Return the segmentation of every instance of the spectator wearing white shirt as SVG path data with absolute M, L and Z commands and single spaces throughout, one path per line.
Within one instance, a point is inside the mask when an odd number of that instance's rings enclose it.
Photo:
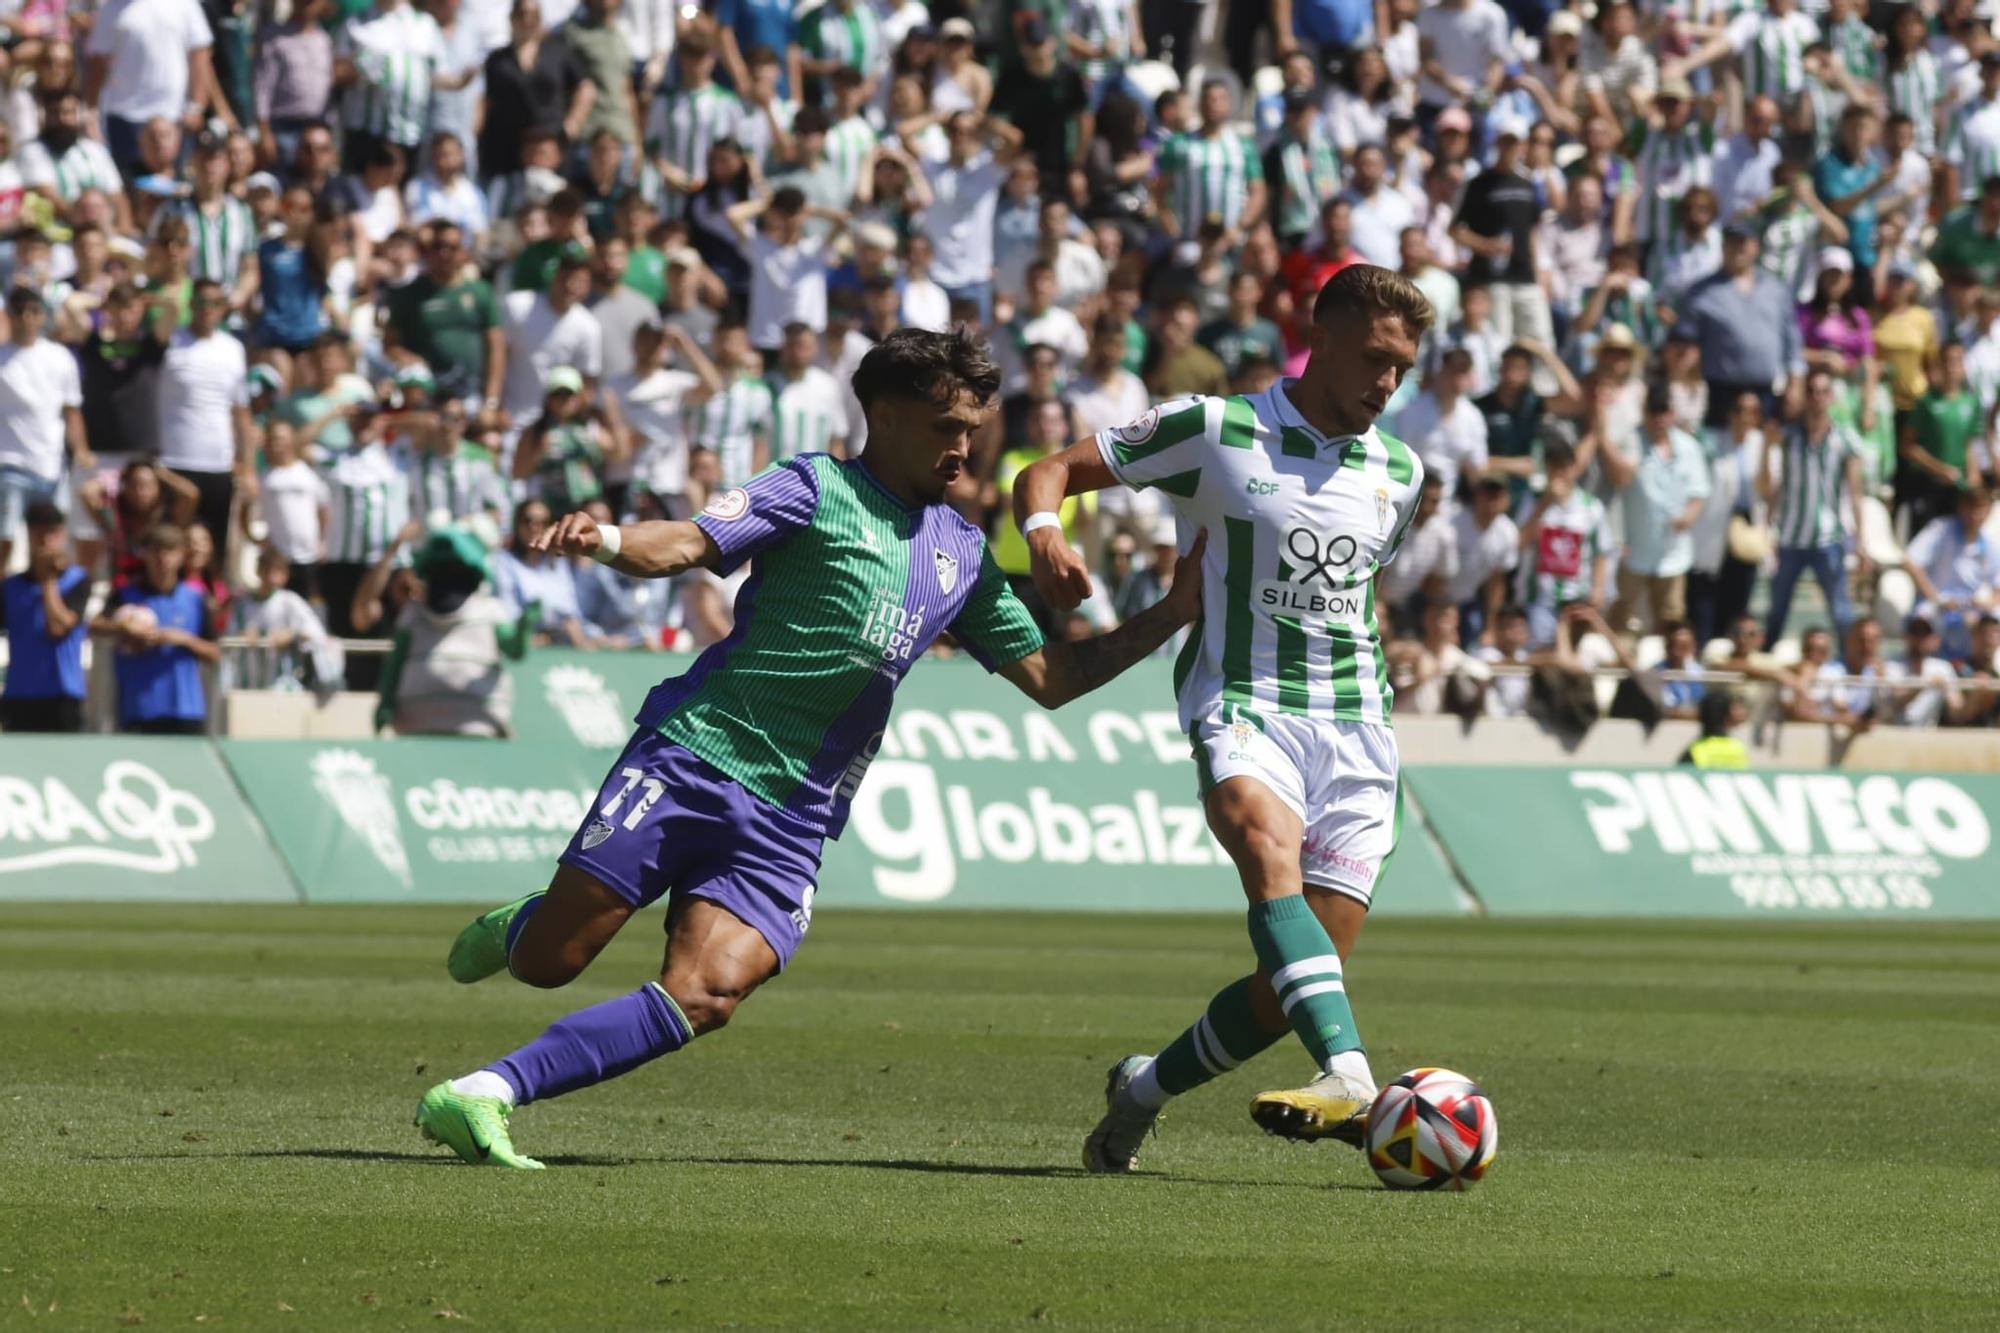
M 1474 656 L 1491 665 L 1529 666 L 1529 616 L 1521 607 L 1510 605 L 1500 609 L 1491 628 L 1492 642 L 1479 645 Z M 1496 675 L 1489 681 L 1484 697 L 1485 714 L 1490 717 L 1522 717 L 1527 713 L 1531 684 L 1529 675 L 1524 672 L 1518 674 Z
M 775 359 L 781 347 L 786 326 L 796 321 L 822 333 L 827 323 L 827 249 L 849 223 L 849 215 L 842 210 L 809 205 L 798 186 L 785 185 L 766 198 L 745 200 L 728 208 L 727 220 L 744 239 L 751 266 L 748 326 L 752 345 L 765 355 L 767 362 Z M 830 224 L 824 235 L 810 235 L 805 226 L 809 218 Z
M 1763 95 L 1750 98 L 1745 107 L 1743 130 L 1724 140 L 1714 151 L 1710 176 L 1724 223 L 1741 219 L 1757 212 L 1774 189 L 1774 173 L 1783 155 L 1776 136 L 1780 121 L 1780 109 L 1773 97 Z
M 458 225 L 474 252 L 484 252 L 489 220 L 486 198 L 466 172 L 466 154 L 464 144 L 455 133 L 439 132 L 430 143 L 431 170 L 412 179 L 405 188 L 406 220 L 415 227 L 440 218 Z
M 922 161 L 933 202 L 922 214 L 921 223 L 934 248 L 933 278 L 952 301 L 969 301 L 977 308 L 981 325 L 992 325 L 995 214 L 1000 191 L 1022 147 L 1022 134 L 1011 126 L 970 111 L 955 113 L 948 122 L 948 152 L 944 159 Z M 993 140 L 996 146 L 992 153 L 981 149 L 982 136 Z
M 1655 383 L 1647 391 L 1641 432 L 1632 437 L 1606 436 L 1600 440 L 1600 457 L 1606 481 L 1623 493 L 1625 556 L 1616 574 L 1618 595 L 1610 614 L 1611 625 L 1619 631 L 1660 632 L 1663 624 L 1683 622 L 1686 614 L 1685 577 L 1694 559 L 1693 529 L 1710 491 L 1708 462 L 1702 445 L 1675 424 L 1672 399 L 1665 384 Z M 1642 622 L 1637 611 L 1643 603 L 1650 617 Z
M 905 270 L 899 298 L 901 323 L 906 326 L 941 333 L 950 326 L 950 297 L 930 276 L 933 253 L 932 242 L 926 234 L 920 232 L 910 236 L 906 244 Z
M 7 310 L 11 323 L 9 340 L 0 347 L 0 573 L 6 570 L 17 530 L 23 529 L 27 507 L 37 502 L 59 502 L 66 452 L 80 476 L 91 477 L 97 467 L 84 435 L 80 374 L 75 357 L 66 346 L 41 336 L 48 319 L 47 305 L 37 292 L 17 286 L 7 294 Z M 103 503 L 94 478 L 83 483 L 84 501 L 94 509 Z
M 1354 150 L 1351 183 L 1343 196 L 1351 204 L 1350 244 L 1371 264 L 1394 269 L 1402 265 L 1402 233 L 1419 220 L 1417 211 L 1406 196 L 1387 181 L 1387 157 L 1380 143 L 1367 143 Z
M 1452 520 L 1457 550 L 1457 570 L 1447 589 L 1448 599 L 1459 608 L 1461 628 L 1468 639 L 1489 640 L 1519 558 L 1519 530 L 1507 512 L 1512 494 L 1505 478 L 1488 474 L 1472 487 L 1471 503 L 1460 508 Z
M 1921 595 L 1915 611 L 1940 627 L 1946 654 L 1958 660 L 1969 652 L 1970 630 L 1979 617 L 2000 608 L 2000 537 L 1988 530 L 1994 507 L 1991 491 L 1981 488 L 1959 491 L 1955 512 L 1932 520 L 1906 547 L 1904 565 Z
M 1886 676 L 1922 684 L 1924 688 L 1897 692 L 1888 700 L 1894 721 L 1904 726 L 1933 727 L 1963 711 L 1964 701 L 1958 686 L 1958 674 L 1950 662 L 1940 655 L 1943 640 L 1935 624 L 1925 616 L 1913 616 L 1907 621 L 1904 629 L 1905 659 L 1886 663 Z
M 196 129 L 212 110 L 234 128 L 234 117 L 215 80 L 211 55 L 212 33 L 199 0 L 108 0 L 93 21 L 85 44 L 84 101 L 102 114 L 105 143 L 120 172 L 128 176 L 137 173 L 140 133 L 148 121 L 161 118 Z
M 806 452 L 824 452 L 841 459 L 847 456 L 848 421 L 840 387 L 831 374 L 816 365 L 821 345 L 818 332 L 800 321 L 786 326 L 777 369 L 768 377 L 773 401 L 771 461 L 782 461 Z
M 1079 374 L 1064 393 L 1071 406 L 1078 435 L 1084 437 L 1140 419 L 1153 402 L 1142 379 L 1123 365 L 1129 347 L 1124 321 L 1115 313 L 1107 310 L 1098 316 L 1090 331 L 1090 344 Z M 1136 539 L 1149 538 L 1164 517 L 1171 524 L 1163 493 L 1157 487 L 1135 488 L 1119 486 L 1098 493 L 1099 514 L 1108 531 L 1128 532 Z
M 685 414 L 724 388 L 720 372 L 693 339 L 679 325 L 664 325 L 657 321 L 642 323 L 632 336 L 633 369 L 628 374 L 609 378 L 606 387 L 617 400 L 627 437 L 626 448 L 636 486 L 655 497 L 665 518 L 686 519 L 693 511 L 687 495 L 689 444 Z M 670 365 L 670 353 L 684 364 Z
M 1494 0 L 1441 0 L 1419 11 L 1416 22 L 1421 66 L 1417 89 L 1420 114 L 1472 102 L 1481 91 L 1491 95 L 1499 90 L 1507 61 L 1512 58 L 1511 23 L 1506 11 Z
M 236 492 L 253 499 L 256 492 L 251 423 L 248 405 L 247 360 L 243 344 L 221 327 L 230 299 L 219 283 L 204 279 L 193 283 L 188 326 L 173 335 L 163 359 L 159 385 L 159 461 L 195 485 L 200 494 L 199 517 L 212 533 L 227 533 Z
M 1053 263 L 1039 258 L 1028 265 L 1026 272 L 1026 294 L 1021 308 L 995 332 L 992 341 L 993 358 L 1002 375 L 1002 392 L 1017 392 L 1027 379 L 1026 351 L 1032 346 L 1048 346 L 1062 357 L 1064 374 L 1072 371 L 1088 352 L 1089 342 L 1080 323 L 1072 312 L 1057 303 L 1057 279 Z
M 505 298 L 506 368 L 503 383 L 503 404 L 517 433 L 541 411 L 548 374 L 559 366 L 570 366 L 581 372 L 588 386 L 601 376 L 603 364 L 601 326 L 584 303 L 591 286 L 591 254 L 580 245 L 570 244 L 560 252 L 547 292 L 514 291 Z
M 1487 422 L 1468 394 L 1472 373 L 1472 354 L 1461 346 L 1444 350 L 1423 391 L 1410 401 L 1398 418 L 1393 433 L 1421 457 L 1428 476 L 1438 479 L 1447 509 L 1455 498 L 1461 479 L 1473 479 L 1488 466 Z
M 288 421 L 274 418 L 265 428 L 264 451 L 266 465 L 255 509 L 245 507 L 246 535 L 289 562 L 289 580 L 308 596 L 318 596 L 318 566 L 326 555 L 326 536 L 331 524 L 331 493 L 322 474 L 301 459 L 296 428 Z M 261 532 L 252 519 L 254 513 L 262 522 Z
M 1458 572 L 1458 543 L 1450 515 L 1443 501 L 1445 483 L 1435 474 L 1425 473 L 1418 505 L 1397 558 L 1381 575 L 1381 601 L 1394 620 L 1391 635 L 1409 636 L 1419 631 L 1425 605 L 1447 602 L 1449 589 Z

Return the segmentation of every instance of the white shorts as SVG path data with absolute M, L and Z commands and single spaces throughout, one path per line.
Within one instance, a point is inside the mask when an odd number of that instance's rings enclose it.
M 1239 705 L 1221 705 L 1190 728 L 1202 796 L 1230 777 L 1251 777 L 1268 787 L 1303 820 L 1304 832 L 1301 866 L 1303 882 L 1348 895 L 1369 905 L 1375 884 L 1394 849 L 1400 832 L 1399 758 L 1393 730 L 1373 724 L 1258 712 Z

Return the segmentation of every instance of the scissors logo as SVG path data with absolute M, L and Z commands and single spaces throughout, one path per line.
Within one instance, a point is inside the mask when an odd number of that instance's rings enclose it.
M 1340 585 L 1335 572 L 1351 566 L 1357 554 L 1358 546 L 1353 538 L 1343 535 L 1330 536 L 1323 544 L 1312 530 L 1300 527 L 1289 529 L 1283 542 L 1286 554 L 1302 568 L 1293 576 L 1296 582 L 1309 583 L 1316 577 L 1330 588 Z

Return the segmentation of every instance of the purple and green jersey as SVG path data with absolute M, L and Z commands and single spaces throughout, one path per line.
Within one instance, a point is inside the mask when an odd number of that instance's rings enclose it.
M 987 551 L 983 534 L 946 505 L 906 506 L 884 490 L 860 462 L 806 453 L 766 470 L 744 486 L 716 497 L 694 520 L 722 550 L 724 574 L 755 556 L 756 567 L 737 595 L 733 632 L 705 651 L 688 672 L 654 687 L 638 715 L 637 724 L 690 751 L 760 798 L 828 838 L 839 835 L 851 800 L 880 744 L 897 684 L 945 629 L 990 671 L 1041 648 L 1044 637 Z

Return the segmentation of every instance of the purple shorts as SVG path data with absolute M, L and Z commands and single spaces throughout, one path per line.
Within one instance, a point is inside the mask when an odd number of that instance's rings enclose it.
M 628 744 L 604 782 L 593 809 L 558 860 L 603 882 L 640 909 L 670 892 L 711 901 L 755 928 L 776 952 L 781 969 L 791 959 L 809 925 L 823 839 L 688 750 L 642 729 Z

